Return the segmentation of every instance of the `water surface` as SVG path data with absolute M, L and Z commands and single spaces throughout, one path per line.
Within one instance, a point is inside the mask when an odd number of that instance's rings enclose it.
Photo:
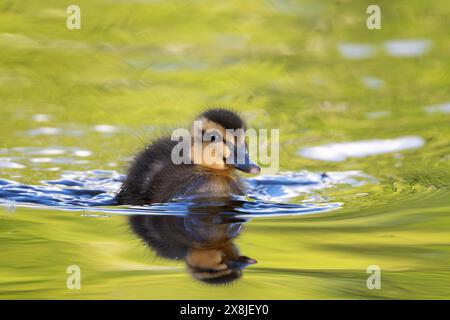
M 65 7 L 60 1 L 17 0 L 0 3 L 0 181 L 0 298 L 32 298 L 103 299 L 110 298 L 249 299 L 450 298 L 450 207 L 448 187 L 450 179 L 450 120 L 447 106 L 450 99 L 448 17 L 450 8 L 447 1 L 393 1 L 382 3 L 382 30 L 366 29 L 366 3 L 350 1 L 319 3 L 315 1 L 256 1 L 209 3 L 201 0 L 185 4 L 162 1 L 76 1 L 82 11 L 82 30 L 67 31 Z M 280 173 L 246 178 L 250 189 L 248 197 L 202 206 L 184 202 L 145 208 L 118 207 L 112 202 L 131 156 L 154 136 L 175 127 L 184 126 L 205 107 L 214 105 L 230 106 L 242 112 L 250 128 L 280 128 Z M 228 285 L 210 285 L 197 278 L 211 275 L 186 264 L 194 251 L 220 247 L 224 237 L 229 239 L 222 272 L 240 276 Z M 80 266 L 82 277 L 80 291 L 66 288 L 67 268 L 72 265 Z M 366 285 L 369 265 L 380 266 L 382 274 L 381 290 L 369 290 Z M 413 136 L 415 148 L 392 148 L 391 142 Z M 324 147 L 328 157 L 307 157 L 298 151 Z M 163 224 L 153 233 L 165 241 L 150 240 L 137 231 Z M 159 251 L 158 243 L 173 249 Z

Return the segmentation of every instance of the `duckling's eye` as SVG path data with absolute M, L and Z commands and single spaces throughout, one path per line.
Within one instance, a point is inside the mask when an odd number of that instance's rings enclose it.
M 221 138 L 221 136 L 219 132 L 215 131 L 205 131 L 207 132 L 203 134 L 203 141 L 206 142 L 215 142 L 220 140 Z

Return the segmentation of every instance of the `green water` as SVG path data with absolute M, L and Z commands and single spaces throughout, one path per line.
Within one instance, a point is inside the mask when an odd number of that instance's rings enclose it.
M 0 3 L 0 160 L 21 165 L 16 168 L 0 167 L 0 178 L 38 185 L 41 180 L 57 179 L 66 170 L 82 171 L 100 169 L 124 171 L 128 158 L 154 134 L 169 127 L 185 126 L 202 109 L 210 105 L 230 106 L 242 112 L 252 128 L 280 128 L 280 163 L 282 171 L 310 170 L 318 172 L 360 170 L 378 180 L 358 187 L 336 187 L 319 192 L 330 201 L 344 203 L 341 209 L 312 216 L 256 219 L 247 223 L 237 242 L 242 252 L 259 260 L 257 264 L 246 269 L 241 280 L 227 286 L 211 287 L 193 280 L 185 270 L 184 264 L 159 258 L 130 233 L 125 216 L 88 217 L 78 212 L 21 208 L 0 210 L 0 298 L 68 299 L 147 298 L 287 299 L 412 298 L 450 298 L 450 205 L 448 187 L 450 176 L 450 115 L 444 112 L 425 112 L 425 107 L 450 102 L 450 43 L 448 33 L 449 1 L 378 1 L 382 11 L 382 30 L 368 30 L 365 25 L 368 1 L 113 1 L 75 1 L 81 8 L 82 30 L 67 30 L 65 9 L 70 3 L 58 1 L 5 1 Z M 426 142 L 421 148 L 335 162 L 313 160 L 298 156 L 296 152 L 302 147 L 359 140 L 395 138 L 404 136 L 419 136 Z M 393 39 L 421 39 L 429 42 L 429 50 L 417 56 L 403 57 L 390 55 L 382 44 Z M 60 148 L 71 147 L 92 151 L 85 157 L 67 157 L 57 163 L 45 160 L 56 155 L 38 155 L 34 161 L 21 151 L 20 147 Z M 338 49 L 344 43 L 371 44 L 373 51 L 369 56 L 358 59 L 345 58 Z M 66 267 L 74 264 L 80 266 L 82 274 L 81 290 L 69 290 L 66 286 Z M 381 290 L 368 290 L 366 267 L 377 264 L 381 269 Z M 92 130 L 96 125 L 113 125 L 121 130 L 111 133 Z M 364 77 L 379 79 L 373 87 L 364 84 Z M 45 129 L 43 135 L 31 130 L 44 127 L 60 129 Z

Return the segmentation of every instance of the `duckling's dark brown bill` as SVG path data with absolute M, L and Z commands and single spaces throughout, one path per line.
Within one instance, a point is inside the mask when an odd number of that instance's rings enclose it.
M 240 164 L 238 163 L 234 163 L 233 165 L 236 169 L 247 173 L 254 174 L 258 174 L 260 171 L 260 167 L 250 159 L 247 153 L 246 152 L 244 159 L 244 163 Z

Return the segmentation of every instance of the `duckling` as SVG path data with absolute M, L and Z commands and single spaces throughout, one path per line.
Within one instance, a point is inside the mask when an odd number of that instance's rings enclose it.
M 179 141 L 172 141 L 170 137 L 163 137 L 156 140 L 137 155 L 131 165 L 127 176 L 120 189 L 117 198 L 118 204 L 139 205 L 144 205 L 169 202 L 177 198 L 196 197 L 220 197 L 232 195 L 245 195 L 245 190 L 236 170 L 254 174 L 259 173 L 260 167 L 249 159 L 247 148 L 244 137 L 238 138 L 226 134 L 227 129 L 237 130 L 241 129 L 245 131 L 246 126 L 244 121 L 234 112 L 224 109 L 216 108 L 207 110 L 199 115 L 194 122 L 191 129 L 191 149 L 185 154 L 189 159 L 188 163 L 175 164 L 172 160 L 172 151 Z M 195 137 L 200 137 L 202 150 L 207 150 L 208 146 L 214 145 L 214 149 L 219 151 L 195 153 L 196 144 Z M 238 161 L 239 149 L 244 151 L 243 161 Z M 197 127 L 200 122 L 202 128 Z

